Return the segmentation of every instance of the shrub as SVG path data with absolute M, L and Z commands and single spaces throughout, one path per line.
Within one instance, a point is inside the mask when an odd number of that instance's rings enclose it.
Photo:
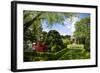
M 61 50 L 62 50 L 62 49 L 64 46 L 60 35 L 59 32 L 56 31 L 56 30 L 52 30 L 48 32 L 46 39 L 46 43 L 48 46 L 48 51 L 51 52 L 57 52 Z

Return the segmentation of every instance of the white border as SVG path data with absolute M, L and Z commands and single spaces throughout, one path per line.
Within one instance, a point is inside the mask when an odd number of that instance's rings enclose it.
M 69 7 L 65 6 L 67 7 L 53 6 L 37 5 L 30 5 L 22 4 L 18 4 L 17 7 L 17 69 L 28 69 L 35 68 L 33 69 L 38 68 L 42 68 L 55 67 L 59 67 L 64 66 L 62 67 L 67 66 L 75 66 L 90 65 L 95 65 L 95 56 L 96 58 L 95 53 L 96 50 L 95 45 L 96 47 L 95 42 L 96 44 L 95 40 L 95 36 L 96 38 L 95 33 L 95 28 L 96 22 L 95 18 L 96 20 L 95 16 L 96 16 L 95 10 L 94 8 L 90 8 L 76 7 Z M 91 15 L 91 49 L 90 56 L 91 54 L 91 59 L 81 60 L 68 60 L 58 61 L 54 61 L 38 62 L 23 62 L 23 10 L 43 11 L 51 11 L 56 12 L 54 11 L 59 12 L 75 12 L 86 13 L 90 13 Z

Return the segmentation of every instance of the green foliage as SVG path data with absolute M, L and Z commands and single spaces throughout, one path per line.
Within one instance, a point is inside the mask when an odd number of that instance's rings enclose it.
M 46 41 L 47 33 L 46 31 L 42 31 L 40 38 L 41 41 L 44 42 Z
M 48 27 L 52 27 L 52 25 L 56 24 L 54 23 L 58 23 L 62 25 L 63 25 L 63 21 L 64 23 L 65 19 L 70 18 L 71 21 L 73 15 L 76 15 L 73 13 L 68 13 L 52 12 L 48 12 L 32 11 L 28 11 L 24 10 L 23 13 L 24 32 L 24 61 L 42 61 L 59 60 L 66 60 L 83 59 L 89 59 L 90 57 L 90 52 L 86 50 L 81 46 L 77 45 L 74 49 L 73 49 L 72 45 L 71 47 L 67 47 L 70 43 L 71 45 L 70 36 L 66 35 L 67 36 L 61 36 L 56 30 L 52 30 L 48 32 L 49 33 L 43 31 L 42 28 L 42 24 L 44 21 L 47 22 Z M 89 49 L 90 45 L 90 18 L 88 17 L 89 18 L 85 18 L 81 20 L 75 24 L 76 31 L 75 31 L 74 35 L 77 39 L 79 42 L 79 44 L 84 44 L 84 47 L 87 49 Z M 39 52 L 33 51 L 33 52 L 31 51 L 33 50 L 29 51 L 32 47 L 32 43 L 35 42 L 39 41 L 40 40 L 44 42 L 45 42 L 48 47 L 48 51 L 46 52 Z M 78 46 L 78 49 L 77 47 Z
M 24 61 L 32 61 L 33 56 L 36 56 L 36 52 L 24 52 Z
M 79 59 L 83 59 L 84 58 L 83 53 L 85 51 L 78 49 L 68 49 L 68 51 L 58 59 L 63 60 L 72 60 Z
M 89 59 L 90 57 L 90 52 L 88 51 L 84 51 L 82 55 L 83 57 L 83 59 Z
M 84 44 L 84 46 L 86 49 L 87 50 L 91 49 L 90 48 L 90 17 L 87 17 L 80 20 L 81 21 L 76 22 L 75 26 L 76 30 L 75 29 L 74 36 L 76 37 L 77 41 L 77 43 L 82 44 Z
M 59 32 L 56 31 L 56 30 L 52 30 L 48 32 L 46 39 L 46 43 L 48 46 L 49 52 L 55 52 L 60 51 L 63 47 L 63 43 L 60 35 Z
M 40 24 L 39 25 L 44 21 L 47 21 L 48 25 L 48 26 L 52 26 L 54 23 L 58 23 L 63 24 L 63 23 L 65 19 L 65 17 L 69 18 L 73 16 L 74 15 L 76 14 L 72 13 L 68 13 L 54 12 L 48 12 L 34 11 L 28 11 L 24 10 L 23 13 L 24 17 L 23 15 L 24 23 L 24 27 L 25 33 L 26 31 L 32 24 L 33 23 L 36 21 L 39 21 Z
M 76 22 L 75 27 L 76 28 L 74 36 L 75 35 L 77 37 L 89 37 L 90 33 L 90 17 L 87 17 L 82 19 L 78 22 Z
M 62 49 L 62 50 L 55 53 L 56 58 L 54 59 L 58 59 L 68 51 L 68 50 L 69 49 L 66 48 Z
M 63 43 L 64 47 L 67 47 L 68 44 L 71 44 L 71 40 L 67 38 L 62 38 Z

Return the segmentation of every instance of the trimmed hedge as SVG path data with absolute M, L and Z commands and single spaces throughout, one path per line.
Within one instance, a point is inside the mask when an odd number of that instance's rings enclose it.
M 84 49 L 84 45 L 80 44 L 70 44 L 72 45 L 68 45 L 67 48 L 70 49 Z

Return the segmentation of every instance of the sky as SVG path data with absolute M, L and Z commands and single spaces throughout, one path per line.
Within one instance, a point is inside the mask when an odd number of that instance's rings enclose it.
M 75 23 L 83 18 L 90 16 L 90 14 L 86 13 L 78 13 L 78 17 L 75 17 L 73 21 L 74 22 L 67 21 L 69 20 L 64 21 L 64 25 L 58 24 L 52 24 L 54 25 L 50 28 L 51 27 L 47 27 L 47 23 L 44 21 L 42 24 L 43 31 L 49 32 L 51 30 L 57 30 L 60 34 L 61 35 L 73 35 L 73 33 L 75 30 L 75 24 L 74 26 Z

